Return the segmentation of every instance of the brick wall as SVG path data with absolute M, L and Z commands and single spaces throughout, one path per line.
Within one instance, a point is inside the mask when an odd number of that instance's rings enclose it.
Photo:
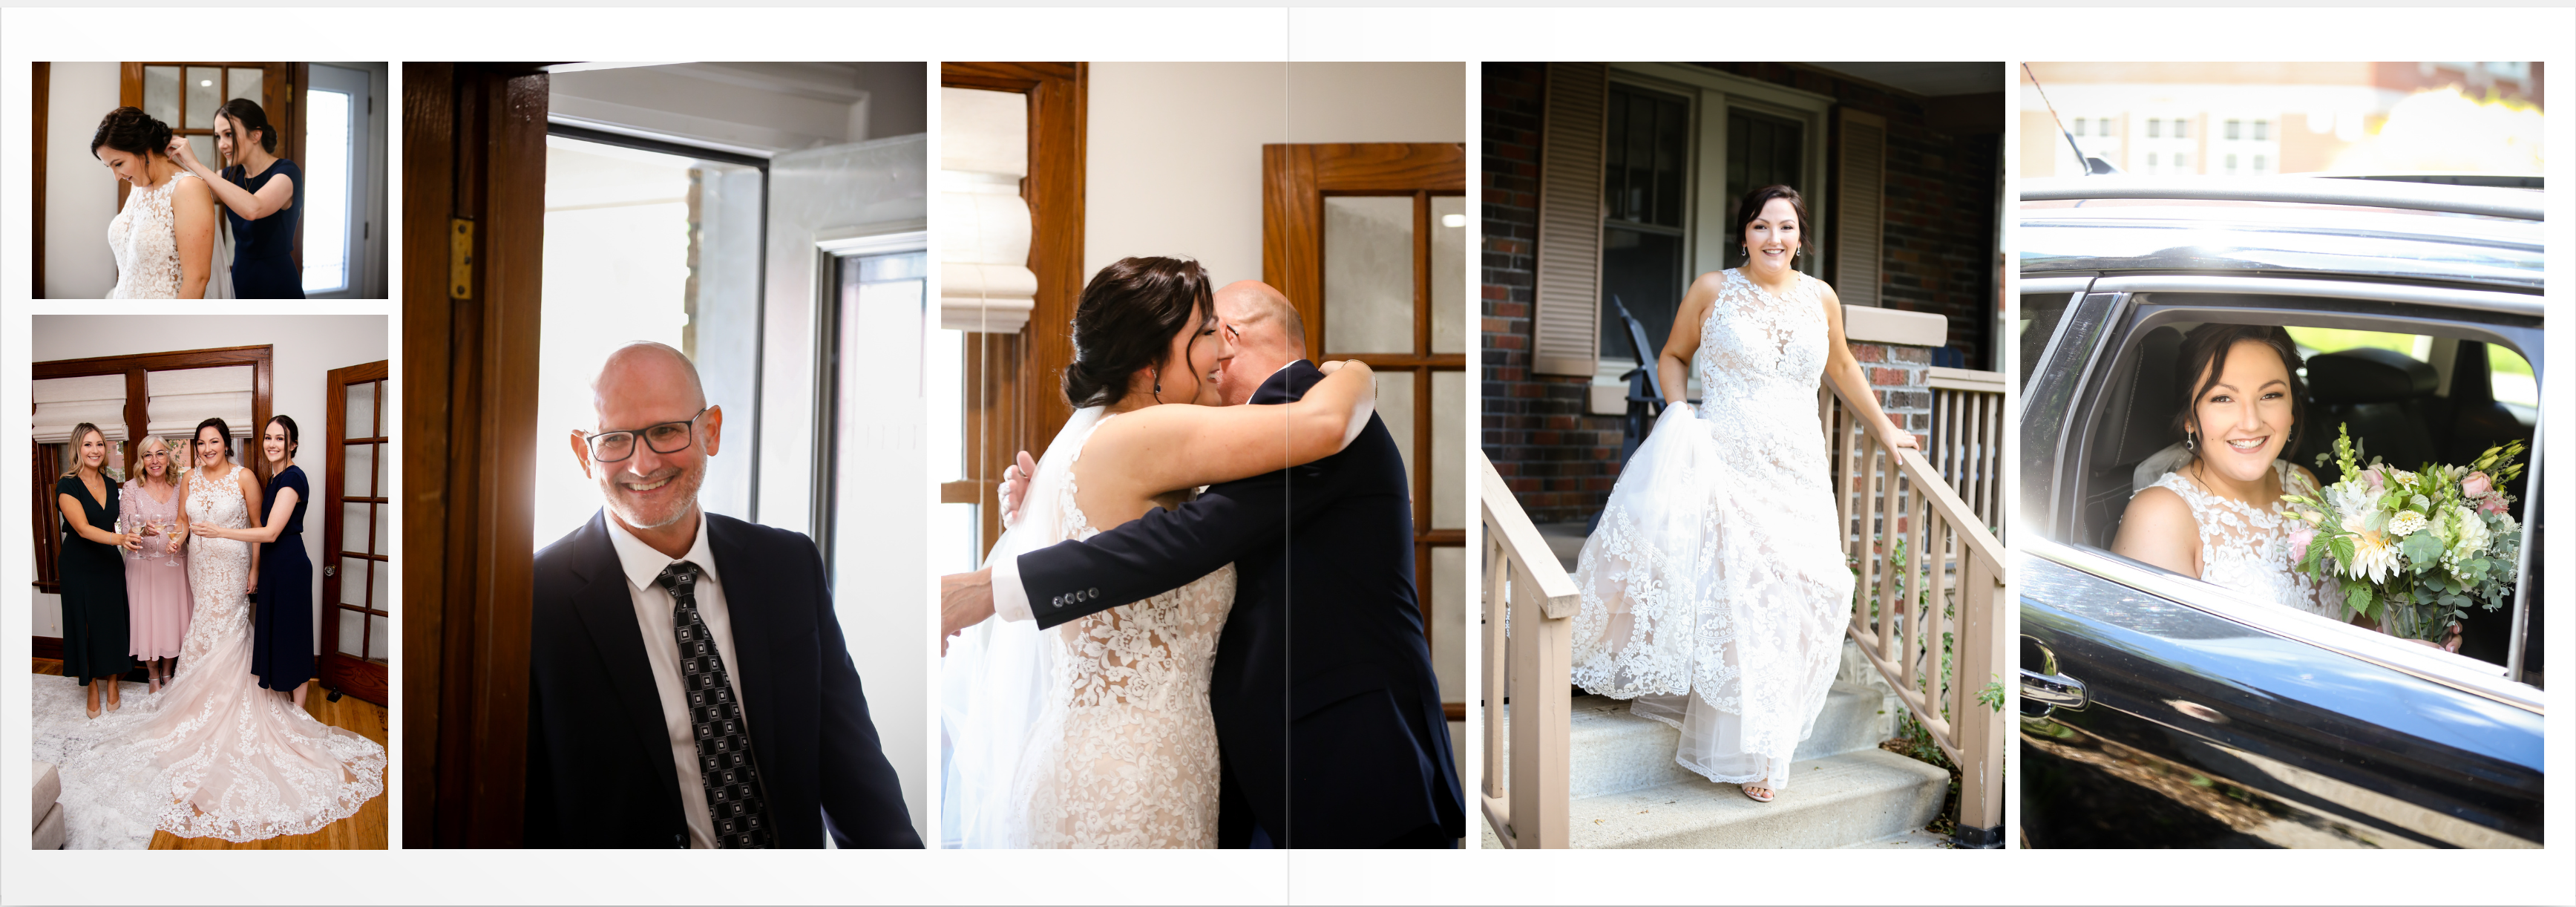
M 1918 442 L 1928 447 L 1932 416 L 1932 395 L 1927 383 L 1932 351 L 1927 347 L 1892 344 L 1855 342 L 1848 345 L 1876 392 L 1878 404 L 1898 424 L 1918 436 Z

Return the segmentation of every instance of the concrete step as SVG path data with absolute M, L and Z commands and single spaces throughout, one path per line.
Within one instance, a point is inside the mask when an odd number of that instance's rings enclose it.
M 1793 764 L 1793 781 L 1769 804 L 1745 798 L 1737 786 L 1698 779 L 1574 801 L 1570 806 L 1570 844 L 1577 848 L 1833 848 L 1880 841 L 1918 830 L 1937 815 L 1947 791 L 1947 772 L 1887 751 L 1872 749 Z
M 1953 842 L 1948 837 L 1917 828 L 1900 834 L 1861 843 L 1846 845 L 1842 849 L 1955 849 Z
M 1652 787 L 1701 777 L 1675 762 L 1681 732 L 1662 722 L 1633 714 L 1629 702 L 1597 696 L 1577 696 L 1572 699 L 1569 787 L 1572 798 L 1578 799 Z M 1884 692 L 1855 684 L 1837 684 L 1831 691 L 1811 736 L 1798 745 L 1792 761 L 1804 761 L 1873 748 L 1893 734 L 1893 715 Z

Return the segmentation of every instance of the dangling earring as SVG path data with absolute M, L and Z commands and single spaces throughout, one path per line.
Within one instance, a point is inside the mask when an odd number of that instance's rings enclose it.
M 1159 381 L 1159 368 L 1155 368 L 1152 373 L 1154 378 L 1153 393 L 1159 401 L 1160 386 Z
M 2196 451 L 2196 436 L 2191 433 L 2187 433 L 2186 438 L 2186 446 L 2187 450 Z

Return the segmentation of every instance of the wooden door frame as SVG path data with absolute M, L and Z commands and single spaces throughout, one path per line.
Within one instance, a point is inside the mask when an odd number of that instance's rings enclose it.
M 45 279 L 50 79 L 50 62 L 38 61 L 32 63 L 32 173 L 33 191 L 30 198 L 32 211 L 31 299 L 47 299 Z
M 414 847 L 517 847 L 523 835 L 537 430 L 534 385 L 538 377 L 548 77 L 539 64 L 405 63 L 402 107 L 403 259 L 403 548 L 422 568 L 403 571 L 402 670 L 404 839 Z
M 389 436 L 348 438 L 346 389 L 350 384 L 383 381 L 389 377 L 389 361 L 383 360 L 330 370 L 325 381 L 326 412 L 324 513 L 323 625 L 316 675 L 336 696 L 345 693 L 379 705 L 388 704 L 388 663 L 373 663 L 364 657 L 373 648 L 373 627 L 361 624 L 360 656 L 354 658 L 338 651 L 338 624 L 343 609 L 340 594 L 346 579 L 338 569 L 347 557 L 376 562 L 370 569 L 391 570 L 390 555 L 375 551 L 354 553 L 342 551 L 344 506 L 347 502 L 345 469 L 347 444 L 354 441 L 376 445 L 369 487 L 375 494 L 354 501 L 371 505 L 370 548 L 379 548 L 389 535 L 382 524 L 390 517 L 390 497 L 384 494 L 387 467 L 382 458 L 391 446 Z M 375 602 L 370 581 L 361 613 L 383 617 L 389 631 L 392 620 L 387 603 Z M 383 427 L 388 382 L 375 394 L 374 426 Z
M 1429 197 L 1466 195 L 1466 151 L 1464 143 L 1264 144 L 1263 278 L 1289 298 L 1306 322 L 1306 348 L 1318 355 L 1357 359 L 1376 368 L 1403 368 L 1412 372 L 1415 399 L 1424 403 L 1414 412 L 1412 492 L 1417 599 L 1427 639 L 1433 635 L 1433 601 L 1429 589 L 1433 548 L 1465 546 L 1465 529 L 1430 529 L 1435 440 L 1429 406 L 1434 371 L 1467 371 L 1466 353 L 1432 353 L 1432 272 L 1427 266 L 1415 267 L 1414 349 L 1406 353 L 1345 354 L 1325 348 L 1326 315 L 1323 303 L 1323 210 L 1326 195 L 1406 196 L 1415 199 L 1414 261 L 1427 263 L 1430 253 Z M 1463 703 L 1450 703 L 1451 721 L 1463 718 Z
M 1061 391 L 1060 375 L 1074 360 L 1069 325 L 1086 277 L 1083 270 L 1088 62 L 991 63 L 942 62 L 940 86 L 1020 93 L 1028 97 L 1028 172 L 1020 187 L 1034 226 L 1028 262 L 1039 283 L 1029 321 L 1016 336 L 980 341 L 969 335 L 965 378 L 972 378 L 967 446 L 971 475 L 942 488 L 942 503 L 977 503 L 1021 450 L 1032 450 L 1059 431 L 1074 410 Z M 999 507 L 981 507 L 982 538 L 987 549 L 1000 533 Z

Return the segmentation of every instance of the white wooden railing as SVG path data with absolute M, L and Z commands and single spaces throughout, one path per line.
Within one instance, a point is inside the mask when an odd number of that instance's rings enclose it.
M 1954 470 L 1946 474 L 1918 451 L 1890 447 L 1892 429 L 1882 420 L 1857 420 L 1838 390 L 1828 384 L 1819 394 L 1820 418 L 1825 426 L 1847 559 L 1857 565 L 1858 583 L 1847 633 L 1961 773 L 1961 837 L 1998 835 L 2003 817 L 2004 724 L 1999 711 L 2002 659 L 2007 640 L 2002 547 L 1988 528 L 1990 518 L 1969 504 L 1946 476 L 1961 476 L 1993 510 L 2000 511 L 1999 407 L 1989 416 L 1975 389 L 1941 391 L 1961 395 L 1944 419 L 1937 401 L 1932 451 Z
M 1514 848 L 1565 848 L 1569 844 L 1570 658 L 1570 619 L 1579 607 L 1574 584 L 1488 459 L 1479 451 L 1484 559 L 1482 628 L 1484 772 L 1481 802 L 1486 819 L 1504 846 Z M 1514 708 L 1506 722 L 1505 702 Z

